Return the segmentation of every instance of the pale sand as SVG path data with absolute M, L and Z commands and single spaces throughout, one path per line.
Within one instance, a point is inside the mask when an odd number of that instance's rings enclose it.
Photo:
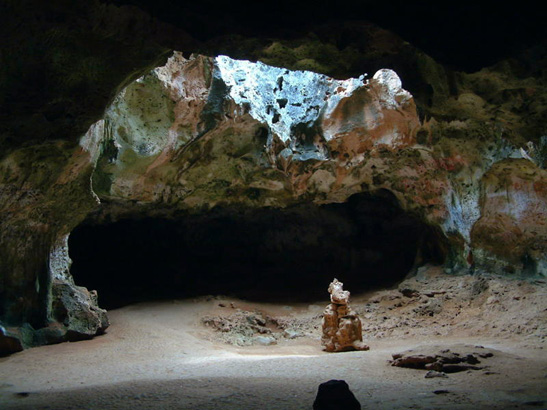
M 322 351 L 317 338 L 305 337 L 290 340 L 285 339 L 272 346 L 235 347 L 214 339 L 218 334 L 202 325 L 200 319 L 205 315 L 219 313 L 218 299 L 192 300 L 139 304 L 108 312 L 112 323 L 107 333 L 92 340 L 35 348 L 0 359 L 0 409 L 287 409 L 311 409 L 318 385 L 331 379 L 345 379 L 364 408 L 377 409 L 466 409 L 547 408 L 547 358 L 542 342 L 527 338 L 479 336 L 475 337 L 435 336 L 423 333 L 368 341 L 371 351 L 328 354 Z M 448 378 L 424 379 L 425 371 L 391 367 L 388 362 L 392 354 L 411 348 L 428 345 L 454 349 L 474 349 L 477 344 L 494 350 L 494 357 L 484 360 L 487 369 L 450 374 Z M 281 306 L 233 301 L 238 307 L 261 310 L 273 314 L 291 314 L 302 317 L 316 315 L 321 306 Z

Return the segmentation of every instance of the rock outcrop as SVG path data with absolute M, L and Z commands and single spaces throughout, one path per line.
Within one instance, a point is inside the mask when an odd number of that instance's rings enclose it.
M 375 165 L 366 160 L 385 151 L 394 153 L 413 146 L 420 124 L 411 95 L 401 88 L 401 83 L 395 72 L 381 69 L 370 81 L 363 78 L 340 81 L 310 72 L 292 72 L 279 68 L 221 57 L 215 59 L 199 56 L 187 60 L 178 52 L 164 66 L 154 70 L 125 89 L 108 109 L 105 118 L 84 138 L 102 143 L 92 184 L 94 191 L 102 200 L 129 201 L 169 208 L 210 208 L 220 204 L 240 203 L 253 207 L 267 206 L 284 207 L 308 197 L 315 202 L 345 201 L 351 194 L 363 191 L 362 185 L 373 182 L 359 175 L 359 168 Z
M 546 141 L 515 146 L 502 137 L 501 130 L 480 124 L 490 113 L 488 104 L 469 108 L 468 119 L 445 122 L 420 120 L 412 96 L 404 89 L 397 74 L 390 70 L 380 70 L 370 79 L 363 77 L 339 81 L 311 72 L 294 71 L 223 57 L 211 58 L 199 56 L 186 59 L 178 52 L 164 66 L 154 70 L 126 88 L 106 111 L 105 119 L 96 124 L 82 141 L 94 141 L 97 164 L 93 176 L 93 191 L 104 201 L 123 205 L 122 212 L 172 212 L 177 209 L 209 209 L 218 205 L 236 204 L 251 207 L 283 207 L 302 202 L 328 203 L 344 201 L 355 193 L 387 190 L 394 194 L 405 211 L 418 215 L 428 224 L 438 227 L 449 242 L 447 269 L 453 271 L 472 266 L 482 269 L 499 268 L 532 274 L 544 272 L 546 226 L 540 222 L 540 210 L 546 201 L 541 185 L 544 178 L 543 161 Z M 537 229 L 527 229 L 528 238 L 515 255 L 505 257 L 505 250 L 491 251 L 498 241 L 472 230 L 480 218 L 486 224 L 486 208 L 500 202 L 486 202 L 481 195 L 500 160 L 515 172 L 523 167 L 536 174 L 533 187 L 518 197 L 526 203 L 530 194 L 535 216 L 525 213 Z M 443 99 L 446 109 L 454 112 L 456 102 Z M 462 105 L 475 104 L 469 93 Z M 499 212 L 514 220 L 506 206 Z M 537 251 L 529 251 L 533 241 L 539 243 Z M 515 260 L 530 260 L 515 266 Z M 482 136 L 470 140 L 469 134 Z
M 428 351 L 422 348 L 417 351 L 410 350 L 402 353 L 393 354 L 391 364 L 392 366 L 416 369 L 423 369 L 436 372 L 442 372 L 441 374 L 461 372 L 471 370 L 480 370 L 485 368 L 480 361 L 492 357 L 495 353 L 481 346 L 476 346 L 472 353 L 467 352 L 463 353 L 450 351 L 450 349 L 443 349 L 437 352 L 431 353 L 432 348 Z M 426 376 L 427 378 L 436 377 L 443 377 L 438 375 L 434 375 Z
M 336 279 L 329 285 L 328 290 L 330 294 L 331 303 L 326 308 L 323 315 L 322 332 L 322 337 L 321 342 L 325 350 L 329 352 L 340 352 L 356 350 L 369 350 L 369 347 L 363 343 L 362 332 L 362 327 L 360 319 L 354 311 L 350 307 L 349 303 L 350 291 L 343 291 L 343 284 Z
M 547 255 L 546 205 L 547 201 L 547 172 L 528 159 L 504 160 L 494 164 L 482 178 L 480 198 L 481 204 L 481 218 L 474 224 L 471 234 L 475 255 L 481 264 L 487 263 L 497 270 L 511 274 L 521 272 L 533 275 L 538 272 L 547 272 L 545 255 Z

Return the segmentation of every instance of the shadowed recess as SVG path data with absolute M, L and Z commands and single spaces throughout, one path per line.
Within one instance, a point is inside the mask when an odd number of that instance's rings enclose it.
M 100 307 L 115 308 L 134 302 L 208 295 L 224 295 L 259 301 L 309 301 L 326 299 L 328 283 L 336 276 L 354 293 L 396 284 L 420 263 L 441 262 L 444 258 L 443 244 L 437 233 L 414 217 L 402 211 L 391 194 L 376 196 L 359 194 L 340 204 L 298 206 L 286 209 L 261 209 L 255 210 L 215 209 L 205 214 L 189 216 L 175 220 L 152 218 L 121 220 L 110 224 L 98 225 L 87 222 L 74 230 L 68 243 L 73 264 L 71 271 L 77 284 L 98 290 Z

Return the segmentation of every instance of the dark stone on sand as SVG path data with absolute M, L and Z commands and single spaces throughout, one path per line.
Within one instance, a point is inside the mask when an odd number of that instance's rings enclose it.
M 320 384 L 316 398 L 313 405 L 313 410 L 361 410 L 361 405 L 349 388 L 348 384 L 343 380 L 330 380 L 330 381 Z

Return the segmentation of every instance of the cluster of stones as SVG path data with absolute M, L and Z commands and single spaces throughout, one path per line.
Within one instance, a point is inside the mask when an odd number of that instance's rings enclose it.
M 369 346 L 363 343 L 361 322 L 356 312 L 351 309 L 349 302 L 350 292 L 343 290 L 343 283 L 339 281 L 335 278 L 328 288 L 330 295 L 331 302 L 324 311 L 322 329 L 322 344 L 327 352 L 337 352 L 357 350 L 369 350 Z

